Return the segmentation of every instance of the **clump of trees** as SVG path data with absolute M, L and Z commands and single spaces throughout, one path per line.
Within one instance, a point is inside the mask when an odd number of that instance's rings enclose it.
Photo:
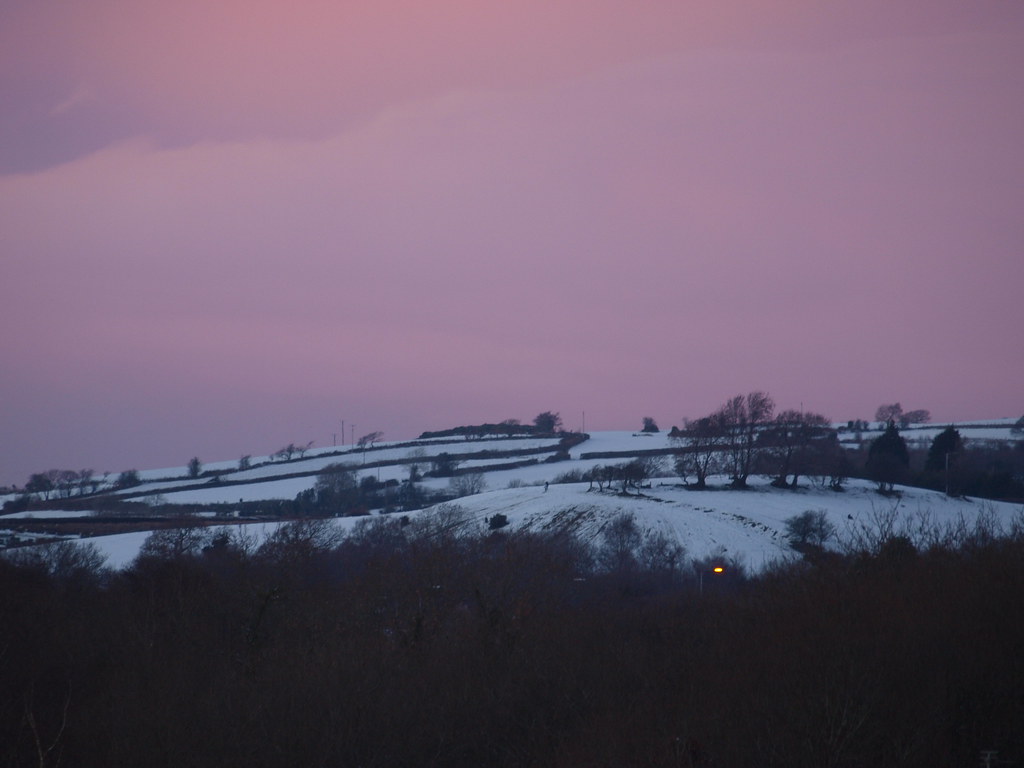
M 510 418 L 497 423 L 486 423 L 478 425 L 466 425 L 443 430 L 422 432 L 419 439 L 424 439 L 444 437 L 461 437 L 467 440 L 500 437 L 511 438 L 517 436 L 532 435 L 536 431 L 533 424 L 521 424 L 519 419 Z
M 913 424 L 922 424 L 931 421 L 930 411 L 923 409 L 918 409 L 904 412 L 902 405 L 898 402 L 891 404 L 883 404 L 877 408 L 874 419 L 884 425 L 891 423 L 897 424 L 904 429 Z
M 534 423 L 535 431 L 540 434 L 554 434 L 562 429 L 562 420 L 558 412 L 545 411 L 537 415 L 534 419 Z
M 313 487 L 298 494 L 296 501 L 297 511 L 325 515 L 345 515 L 366 510 L 361 504 L 361 491 L 358 481 L 358 473 L 355 466 L 345 463 L 333 463 L 324 468 L 318 476 Z
M 681 583 L 686 571 L 686 550 L 677 540 L 671 539 L 662 532 L 641 529 L 632 513 L 624 512 L 615 516 L 603 526 L 593 552 L 593 562 L 597 572 L 622 578 L 644 574 L 641 584 L 631 580 L 624 585 L 627 589 L 635 590 L 653 577 L 661 583 Z
M 664 464 L 662 458 L 657 456 L 645 456 L 615 465 L 596 465 L 583 472 L 575 471 L 564 473 L 556 478 L 555 482 L 588 482 L 592 491 L 595 484 L 598 491 L 613 490 L 617 488 L 619 493 L 627 495 L 633 490 L 639 493 L 646 482 L 664 471 Z
M 846 461 L 848 474 L 873 480 L 878 483 L 880 492 L 893 493 L 896 484 L 908 484 L 946 492 L 951 495 L 974 496 L 1015 502 L 1024 500 L 1024 442 L 1000 441 L 994 444 L 981 440 L 968 444 L 955 426 L 946 427 L 936 435 L 926 449 L 909 443 L 900 432 L 899 421 L 889 420 L 882 435 L 863 448 L 840 451 Z
M 299 493 L 293 502 L 281 502 L 287 506 L 282 512 L 291 516 L 322 517 L 355 516 L 368 514 L 372 509 L 389 513 L 401 509 L 418 509 L 430 503 L 437 503 L 457 496 L 480 492 L 486 485 L 481 473 L 454 475 L 457 462 L 453 460 L 446 464 L 450 469 L 452 482 L 447 492 L 426 492 L 418 485 L 420 460 L 427 460 L 417 455 L 408 460 L 409 478 L 401 483 L 395 479 L 380 480 L 373 474 L 360 474 L 358 465 L 341 462 L 328 465 L 318 475 L 313 487 Z M 450 459 L 446 453 L 439 458 L 444 463 Z
M 811 475 L 828 477 L 834 488 L 840 488 L 847 471 L 844 456 L 835 431 L 826 417 L 813 412 L 786 410 L 776 415 L 774 401 L 767 393 L 757 391 L 733 397 L 711 414 L 700 418 L 684 420 L 682 430 L 674 427 L 669 435 L 677 447 L 674 464 L 677 474 L 693 489 L 705 489 L 710 475 L 727 474 L 734 489 L 746 489 L 752 473 L 763 473 L 773 475 L 776 487 L 797 487 L 800 477 Z
M 450 477 L 454 475 L 462 461 L 447 452 L 441 452 L 431 459 L 431 471 L 434 476 L 439 477 Z
M 24 488 L 26 494 L 32 494 L 43 500 L 54 499 L 68 499 L 74 496 L 82 496 L 97 492 L 103 481 L 92 469 L 72 470 L 51 469 L 45 472 L 31 474 Z
M 837 434 L 826 417 L 817 413 L 792 410 L 786 410 L 776 416 L 773 423 L 764 428 L 760 440 L 770 461 L 777 467 L 772 485 L 782 488 L 796 488 L 801 476 L 812 474 L 832 474 L 830 463 L 834 461 L 837 453 L 842 450 L 838 443 Z
M 309 441 L 308 443 L 298 445 L 294 443 L 290 443 L 275 452 L 271 455 L 271 459 L 288 462 L 296 458 L 302 459 L 313 445 L 314 441 Z
M 138 470 L 134 469 L 130 469 L 121 472 L 118 477 L 115 483 L 115 486 L 120 489 L 135 487 L 141 484 L 141 479 Z
M 420 434 L 420 439 L 424 439 L 444 437 L 462 437 L 467 440 L 500 437 L 512 438 L 517 436 L 540 435 L 553 435 L 562 431 L 562 420 L 558 412 L 546 411 L 535 416 L 532 424 L 522 424 L 519 419 L 513 418 L 506 419 L 498 423 L 486 423 L 478 425 L 466 425 L 438 431 L 427 431 Z
M 953 495 L 975 496 L 1013 501 L 1024 501 L 1024 440 L 1015 444 L 1001 443 L 995 446 L 980 444 L 969 444 L 952 425 L 936 435 L 923 458 L 912 455 L 911 479 L 914 483 Z
M 828 516 L 826 510 L 808 510 L 799 515 L 793 516 L 785 521 L 787 539 L 792 547 L 799 552 L 820 551 L 836 534 L 835 526 L 828 520 Z

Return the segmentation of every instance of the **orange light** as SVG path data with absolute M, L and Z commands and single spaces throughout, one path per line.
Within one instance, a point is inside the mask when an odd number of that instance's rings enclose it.
M 721 573 L 724 572 L 724 568 L 720 566 L 717 566 L 713 568 L 713 572 L 717 573 Z

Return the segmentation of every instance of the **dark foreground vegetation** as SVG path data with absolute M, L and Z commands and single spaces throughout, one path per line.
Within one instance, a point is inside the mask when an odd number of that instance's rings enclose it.
M 599 547 L 584 547 L 572 536 L 495 532 L 458 537 L 452 509 L 425 521 L 368 520 L 344 539 L 324 520 L 291 524 L 260 548 L 241 538 L 186 538 L 186 532 L 165 532 L 151 540 L 130 570 L 105 573 L 85 546 L 56 545 L 43 556 L 0 564 L 0 766 L 755 766 L 976 766 L 985 749 L 1020 766 L 1024 758 L 1024 536 L 1018 527 L 998 538 L 977 529 L 954 544 L 920 551 L 904 538 L 877 539 L 869 551 L 830 555 L 810 547 L 807 558 L 752 579 L 734 568 L 712 577 L 710 562 L 687 564 L 655 538 L 639 539 L 625 520 Z

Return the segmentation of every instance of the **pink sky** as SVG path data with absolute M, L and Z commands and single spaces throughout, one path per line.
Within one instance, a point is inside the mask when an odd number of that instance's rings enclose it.
M 559 411 L 569 427 L 635 428 L 647 414 L 666 427 L 751 389 L 767 389 L 781 407 L 806 407 L 840 420 L 872 417 L 877 404 L 898 401 L 946 421 L 1024 414 L 1024 3 L 1008 0 L 777 0 L 519 0 L 240 2 L 102 0 L 80 5 L 7 0 L 0 17 L 0 485 L 52 467 L 116 471 L 271 452 L 289 442 L 330 445 L 342 422 L 398 440 L 429 429 Z

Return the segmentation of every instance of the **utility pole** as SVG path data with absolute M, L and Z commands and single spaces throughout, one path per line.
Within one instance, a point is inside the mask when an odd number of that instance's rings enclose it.
M 945 460 L 945 494 L 948 498 L 949 494 L 949 462 L 950 452 L 947 451 L 944 456 Z
M 341 420 L 342 428 L 341 432 L 342 434 L 342 438 L 343 446 L 345 443 L 345 420 L 343 419 Z
M 944 454 L 945 464 L 945 492 L 948 497 L 950 494 L 950 463 L 951 457 L 955 453 L 952 451 L 948 451 Z

